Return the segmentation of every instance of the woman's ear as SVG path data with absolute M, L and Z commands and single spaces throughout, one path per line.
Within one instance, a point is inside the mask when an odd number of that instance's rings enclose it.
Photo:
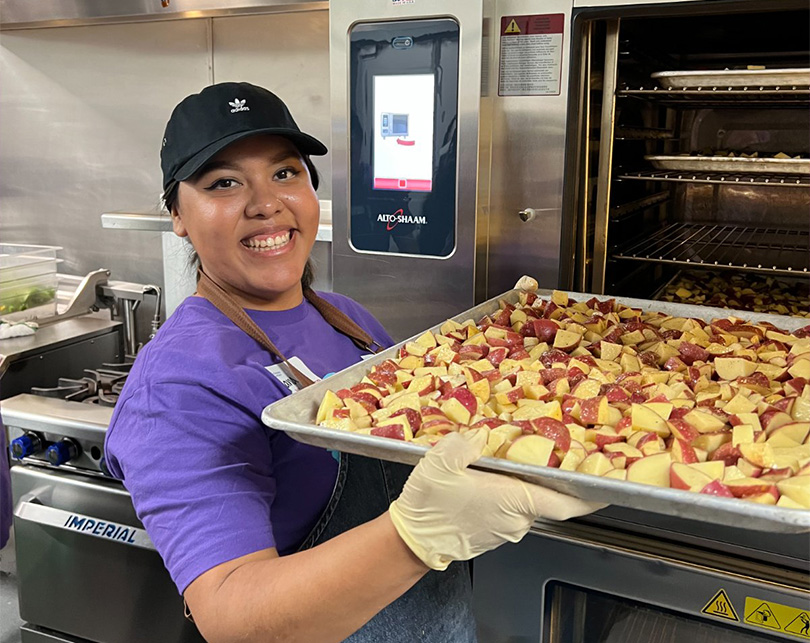
M 173 228 L 174 233 L 180 237 L 187 237 L 188 233 L 182 220 L 180 216 L 176 206 L 171 207 L 171 213 Z

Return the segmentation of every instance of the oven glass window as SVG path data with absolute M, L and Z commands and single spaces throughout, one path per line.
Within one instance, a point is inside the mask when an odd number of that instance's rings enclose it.
M 763 633 L 753 632 L 725 624 L 665 610 L 657 607 L 590 590 L 559 583 L 551 583 L 547 586 L 545 611 L 546 615 L 543 643 L 626 643 L 633 642 L 656 643 L 760 643 L 780 640 Z

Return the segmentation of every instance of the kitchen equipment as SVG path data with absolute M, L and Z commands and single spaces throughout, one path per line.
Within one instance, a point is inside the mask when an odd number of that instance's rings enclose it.
M 566 643 L 592 641 L 693 641 L 749 643 L 764 640 L 799 640 L 810 598 L 810 512 L 803 510 L 785 512 L 775 507 L 752 507 L 748 504 L 701 498 L 699 494 L 624 483 L 606 485 L 598 478 L 482 457 L 473 467 L 514 475 L 569 493 L 610 503 L 610 507 L 591 516 L 563 523 L 539 520 L 521 543 L 504 547 L 476 559 L 474 569 L 475 610 L 481 643 L 522 640 Z M 410 443 L 312 426 L 324 391 L 350 387 L 376 365 L 398 354 L 400 344 L 266 408 L 263 421 L 305 443 L 414 464 L 427 449 Z M 616 301 L 640 310 L 658 310 L 673 315 L 708 319 L 732 315 L 746 320 L 776 323 L 788 330 L 804 326 L 807 320 L 622 298 Z M 497 298 L 453 318 L 458 322 L 492 313 L 499 307 Z M 587 300 L 590 294 L 568 293 L 578 301 Z M 505 301 L 516 301 L 516 291 L 504 294 Z
M 731 276 L 776 275 L 799 279 L 810 292 L 810 227 L 806 213 L 810 207 L 810 125 L 806 116 L 810 101 L 810 69 L 807 65 L 810 38 L 803 26 L 808 17 L 806 5 L 797 2 L 749 3 L 676 3 L 667 8 L 641 4 L 609 11 L 583 8 L 574 19 L 571 98 L 566 199 L 569 217 L 566 231 L 575 259 L 566 278 L 577 288 L 600 293 L 649 297 L 686 267 L 691 271 L 710 270 Z
M 143 641 L 203 642 L 194 625 L 185 618 L 182 600 L 133 509 L 130 497 L 120 482 L 109 477 L 103 459 L 103 443 L 117 393 L 132 363 L 97 364 L 97 369 L 76 382 L 61 380 L 61 390 L 46 388 L 37 395 L 25 393 L 3 400 L 0 409 L 11 437 L 10 450 L 17 463 L 10 472 L 16 513 L 14 519 L 20 616 L 25 622 L 21 629 L 22 643 L 133 643 Z
M 648 155 L 643 158 L 657 169 L 678 170 L 693 172 L 722 172 L 747 174 L 752 173 L 781 174 L 797 174 L 810 175 L 810 159 L 754 158 L 718 156 L 702 156 L 680 155 L 676 156 L 658 155 Z
M 572 1 L 550 0 L 534 7 L 516 1 L 449 0 L 438 5 L 385 0 L 330 1 L 330 51 L 332 84 L 333 258 L 334 290 L 355 298 L 371 311 L 395 339 L 402 339 L 510 288 L 522 274 L 535 274 L 543 287 L 556 287 L 559 283 L 568 47 L 564 34 L 570 25 Z M 408 113 L 408 140 L 385 135 L 383 116 Z
M 731 502 L 711 496 L 614 480 L 552 468 L 527 465 L 496 458 L 481 458 L 474 466 L 483 470 L 505 473 L 584 499 L 715 524 L 734 526 L 742 524 L 747 528 L 773 532 L 810 532 L 810 511 L 786 509 L 768 506 L 752 506 L 748 503 Z M 333 391 L 353 386 L 376 365 L 397 356 L 405 341 L 308 388 L 293 396 L 285 398 L 267 407 L 263 414 L 263 421 L 271 427 L 288 432 L 294 438 L 305 443 L 414 465 L 427 451 L 427 447 L 401 441 L 320 427 L 314 423 L 318 408 L 327 390 Z M 645 311 L 657 311 L 676 316 L 709 319 L 728 317 L 728 312 L 720 309 L 623 298 L 616 298 L 617 303 Z M 453 317 L 454 321 L 478 320 L 497 311 L 501 300 L 514 304 L 518 301 L 518 291 L 511 291 Z M 765 321 L 779 325 L 785 330 L 794 330 L 805 326 L 807 320 L 770 315 L 759 315 L 733 310 L 733 316 L 752 321 Z M 594 295 L 579 293 L 568 293 L 575 301 L 585 301 Z M 551 291 L 538 291 L 538 296 L 549 298 Z M 430 330 L 439 333 L 439 324 Z
M 184 618 L 182 601 L 137 518 L 124 485 L 108 476 L 103 457 L 104 436 L 114 408 L 137 351 L 134 309 L 147 295 L 156 301 L 151 327 L 152 335 L 159 327 L 160 289 L 154 286 L 109 280 L 109 271 L 97 270 L 83 277 L 59 276 L 64 303 L 36 320 L 40 326 L 34 335 L 2 340 L 0 344 L 4 369 L 0 410 L 10 441 L 12 493 L 15 505 L 15 541 L 22 642 L 48 641 L 122 643 L 141 641 L 202 641 L 194 626 Z
M 694 71 L 672 71 L 656 72 L 650 75 L 663 89 L 676 88 L 695 88 L 710 89 L 714 88 L 785 87 L 793 89 L 810 86 L 810 69 L 804 68 L 794 68 L 790 69 L 733 69 Z

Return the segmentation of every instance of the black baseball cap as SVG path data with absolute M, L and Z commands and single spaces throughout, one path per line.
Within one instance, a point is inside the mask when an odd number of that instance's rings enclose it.
M 285 137 L 292 141 L 303 155 L 325 155 L 328 150 L 320 141 L 300 130 L 283 101 L 269 90 L 244 82 L 226 82 L 209 86 L 198 93 L 187 97 L 176 106 L 167 124 L 162 144 L 161 159 L 164 193 L 175 183 L 188 179 L 216 154 L 230 144 L 247 137 L 258 134 L 273 134 Z

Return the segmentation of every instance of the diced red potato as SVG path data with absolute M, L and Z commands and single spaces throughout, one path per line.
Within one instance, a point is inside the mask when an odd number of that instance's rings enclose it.
M 446 322 L 440 334 L 424 333 L 399 351 L 398 358 L 382 361 L 357 385 L 328 393 L 317 413 L 322 426 L 431 445 L 450 432 L 478 429 L 488 432 L 486 454 L 530 465 L 557 467 L 570 471 L 791 508 L 810 508 L 810 326 L 790 335 L 768 324 L 755 325 L 731 318 L 711 322 L 642 312 L 593 298 L 580 304 L 562 294 L 549 302 L 525 296 L 522 305 L 508 305 L 477 324 Z

